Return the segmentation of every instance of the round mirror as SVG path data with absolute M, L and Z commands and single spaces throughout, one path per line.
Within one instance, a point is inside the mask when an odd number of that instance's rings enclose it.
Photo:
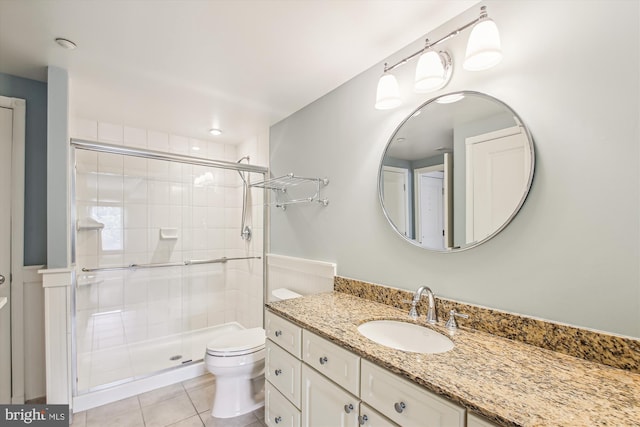
M 390 139 L 382 158 L 379 173 L 379 196 L 385 215 L 394 229 L 411 243 L 426 249 L 444 252 L 464 250 L 478 245 L 492 238 L 510 222 L 524 203 L 532 182 L 534 167 L 534 148 L 532 138 L 518 115 L 506 104 L 488 95 L 476 92 L 465 91 L 444 95 L 430 100 L 411 113 L 399 126 Z

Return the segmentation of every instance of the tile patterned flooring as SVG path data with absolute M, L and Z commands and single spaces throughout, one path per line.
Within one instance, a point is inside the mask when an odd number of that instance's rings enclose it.
M 207 374 L 196 378 L 145 393 L 75 414 L 73 418 L 73 427 L 213 427 L 265 427 L 264 416 L 264 409 L 260 409 L 253 412 L 234 418 L 220 419 L 211 417 L 210 412 L 215 390 L 215 381 L 213 375 Z

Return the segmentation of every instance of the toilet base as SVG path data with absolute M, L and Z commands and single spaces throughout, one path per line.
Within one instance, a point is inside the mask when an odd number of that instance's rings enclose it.
M 215 394 L 211 412 L 211 416 L 215 418 L 229 418 L 243 415 L 256 410 L 264 406 L 264 374 L 252 379 L 226 378 L 216 378 Z

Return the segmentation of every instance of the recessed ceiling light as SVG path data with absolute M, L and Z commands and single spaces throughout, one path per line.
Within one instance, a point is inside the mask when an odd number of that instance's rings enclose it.
M 195 146 L 191 147 L 191 150 L 195 151 L 199 151 L 200 149 L 200 147 L 198 146 Z
M 73 50 L 77 48 L 77 46 L 73 41 L 63 38 L 56 38 L 55 41 L 58 45 L 64 48 L 69 50 Z
M 221 130 L 216 128 L 213 128 L 209 130 L 209 133 L 214 136 L 218 136 L 222 134 L 222 132 Z

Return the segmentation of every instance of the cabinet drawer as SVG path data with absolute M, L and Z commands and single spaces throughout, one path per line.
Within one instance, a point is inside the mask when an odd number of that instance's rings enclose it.
M 367 427 L 399 427 L 399 426 L 377 412 L 367 405 L 361 402 L 360 407 L 360 425 Z
M 359 395 L 360 379 L 360 357 L 304 329 L 303 334 L 303 360 L 308 364 L 351 393 L 355 395 Z
M 300 427 L 301 421 L 301 412 L 294 406 L 274 387 L 269 382 L 265 382 L 265 423 L 271 427 Z
M 406 427 L 416 426 L 445 427 L 465 427 L 465 409 L 383 369 L 363 359 L 361 377 L 361 400 L 373 407 L 396 423 Z
M 301 358 L 301 343 L 302 329 L 290 322 L 268 311 L 265 313 L 265 326 L 266 336 L 281 347 L 299 359 Z
M 265 349 L 266 347 L 265 366 L 265 378 L 299 409 L 300 407 L 301 361 L 297 359 L 272 342 L 271 340 L 266 340 Z

